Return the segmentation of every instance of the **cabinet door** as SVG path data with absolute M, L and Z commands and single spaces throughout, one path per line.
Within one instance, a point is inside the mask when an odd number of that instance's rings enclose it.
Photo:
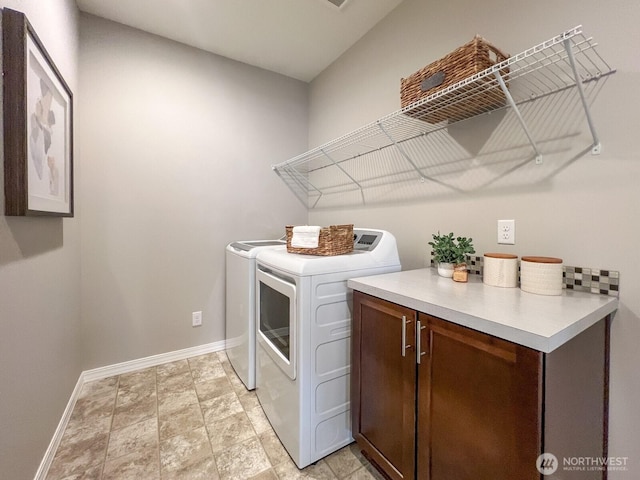
M 417 475 L 419 479 L 440 480 L 514 480 L 540 479 L 536 464 L 541 446 L 542 353 L 426 315 L 420 314 L 419 319 L 422 326 L 427 325 L 421 332 L 423 357 L 418 370 L 418 394 Z
M 413 479 L 415 474 L 415 402 L 416 388 L 415 335 L 416 313 L 412 310 L 355 291 L 354 302 L 352 342 L 351 401 L 353 435 L 365 454 L 392 479 Z

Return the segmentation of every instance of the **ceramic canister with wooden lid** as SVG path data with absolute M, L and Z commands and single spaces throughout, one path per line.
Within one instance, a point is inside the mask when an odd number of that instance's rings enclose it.
M 544 295 L 562 295 L 563 273 L 563 263 L 562 259 L 550 257 L 528 256 L 523 256 L 521 263 L 521 289 L 526 292 Z
M 484 253 L 483 279 L 483 283 L 487 285 L 501 287 L 508 287 L 510 288 L 517 287 L 518 277 L 518 259 L 517 255 L 498 253 Z

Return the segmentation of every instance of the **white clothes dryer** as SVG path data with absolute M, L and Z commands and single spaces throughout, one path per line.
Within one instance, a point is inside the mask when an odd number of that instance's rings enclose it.
M 286 240 L 261 240 L 241 241 L 230 243 L 226 248 L 226 352 L 230 362 L 237 374 L 248 390 L 253 390 L 255 386 L 255 327 L 256 323 L 255 310 L 255 279 L 256 257 L 259 251 L 266 249 L 286 249 Z
M 288 253 L 285 249 L 259 251 L 257 256 L 256 285 L 257 344 L 256 393 L 266 415 L 282 443 L 298 467 L 303 468 L 352 442 L 350 411 L 350 351 L 352 292 L 346 285 L 349 278 L 399 271 L 401 267 L 395 237 L 387 231 L 355 228 L 354 252 L 336 256 L 314 256 Z

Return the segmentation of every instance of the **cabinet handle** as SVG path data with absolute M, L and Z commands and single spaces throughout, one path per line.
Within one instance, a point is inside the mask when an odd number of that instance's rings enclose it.
M 410 348 L 412 346 L 406 344 L 406 329 L 407 325 L 411 323 L 411 320 L 407 320 L 406 316 L 403 315 L 402 318 L 402 352 L 401 352 L 403 357 L 407 356 L 406 355 L 406 349 Z
M 427 327 L 421 325 L 421 321 L 419 320 L 417 321 L 416 336 L 416 360 L 417 364 L 421 364 L 421 356 L 426 354 L 426 352 L 422 352 L 421 349 L 421 331 L 425 329 Z

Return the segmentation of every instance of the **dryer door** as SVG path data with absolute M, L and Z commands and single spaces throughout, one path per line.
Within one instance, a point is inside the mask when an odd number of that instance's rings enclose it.
M 256 307 L 258 334 L 258 340 L 262 345 L 269 356 L 290 379 L 295 380 L 296 376 L 296 285 L 294 279 L 269 271 L 265 271 L 260 265 L 257 270 Z

